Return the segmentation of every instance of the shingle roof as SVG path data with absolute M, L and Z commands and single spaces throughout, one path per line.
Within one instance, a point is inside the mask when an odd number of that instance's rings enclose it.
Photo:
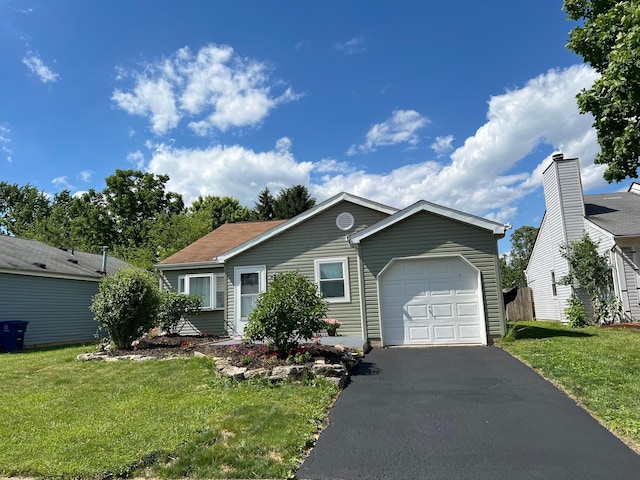
M 616 192 L 618 193 L 585 195 L 584 197 L 585 209 L 585 215 L 588 220 L 607 231 L 616 236 L 640 236 L 640 195 L 629 192 Z
M 270 221 L 261 221 L 247 222 L 224 224 L 161 262 L 158 266 L 176 264 L 203 262 L 212 262 L 221 254 L 244 243 L 249 240 L 277 226 L 287 220 L 272 220 Z
M 75 251 L 65 250 L 47 245 L 38 241 L 0 235 L 0 270 L 5 270 L 21 272 L 36 272 L 41 275 L 86 277 L 92 279 L 102 278 L 103 274 L 99 272 L 102 267 L 102 254 L 95 254 Z M 111 274 L 118 270 L 127 266 L 129 264 L 109 255 L 107 261 L 107 273 Z

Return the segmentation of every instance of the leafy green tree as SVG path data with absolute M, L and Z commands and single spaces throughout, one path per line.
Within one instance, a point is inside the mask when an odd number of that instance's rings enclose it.
M 99 290 L 93 300 L 91 308 L 101 329 L 105 330 L 116 347 L 123 349 L 131 348 L 131 343 L 156 324 L 156 318 L 161 301 L 157 278 L 141 269 L 133 267 L 121 270 L 115 274 L 103 278 L 99 285 Z
M 274 208 L 274 204 L 275 200 L 266 186 L 265 189 L 260 192 L 257 202 L 255 202 L 255 206 L 254 210 L 257 220 L 271 220 L 275 218 Z
M 28 184 L 23 186 L 16 184 L 12 184 L 2 181 L 0 184 L 0 231 L 6 234 L 18 236 L 26 238 L 34 238 L 36 235 L 38 223 L 49 216 L 51 210 L 51 206 L 48 197 L 42 192 L 35 187 Z
M 225 197 L 211 196 L 204 197 L 199 196 L 192 204 L 190 209 L 193 215 L 209 225 L 207 231 L 211 231 L 226 223 L 233 223 L 250 220 L 254 219 L 254 213 L 249 209 L 241 205 L 237 199 L 226 196 Z
M 173 290 L 160 291 L 160 306 L 157 319 L 159 327 L 164 331 L 170 334 L 177 333 L 177 327 L 182 318 L 187 319 L 199 314 L 202 303 L 202 297 L 195 295 L 191 295 L 181 294 Z
M 147 233 L 160 214 L 164 213 L 171 214 L 183 211 L 184 205 L 181 195 L 173 192 L 165 192 L 165 186 L 169 179 L 169 175 L 157 175 L 134 170 L 121 170 L 117 169 L 116 173 L 106 178 L 106 187 L 103 191 L 104 204 L 112 219 L 118 235 L 118 244 L 122 246 L 140 246 L 147 243 Z
M 530 226 L 521 226 L 512 233 L 510 240 L 511 244 L 511 250 L 509 258 L 504 254 L 500 259 L 500 263 L 502 282 L 503 288 L 523 287 L 528 286 L 524 272 L 528 264 L 536 239 L 538 232 L 538 228 Z
M 613 279 L 607 256 L 598 254 L 598 243 L 594 241 L 585 233 L 581 240 L 560 246 L 560 253 L 569 262 L 569 273 L 559 279 L 559 283 L 572 286 L 574 290 L 581 289 L 590 297 L 596 323 L 611 323 L 616 317 L 620 308 L 618 300 L 613 292 Z M 575 308 L 575 302 L 569 306 Z
M 306 187 L 302 185 L 297 185 L 281 190 L 274 201 L 273 206 L 274 215 L 276 219 L 289 219 L 313 207 L 316 202 L 310 195 Z
M 245 335 L 252 341 L 267 341 L 272 343 L 281 358 L 285 358 L 291 350 L 297 346 L 301 340 L 308 340 L 326 327 L 325 319 L 328 309 L 328 304 L 321 296 L 316 285 L 298 272 L 285 272 L 277 276 L 266 291 L 259 296 L 255 308 L 249 315 L 249 322 L 245 330 Z
M 637 177 L 638 161 L 640 153 L 640 61 L 640 2 L 636 0 L 564 0 L 563 7 L 570 19 L 581 22 L 571 32 L 567 47 L 584 58 L 600 75 L 591 88 L 583 90 L 578 96 L 578 104 L 582 113 L 591 113 L 595 119 L 594 126 L 597 132 L 601 151 L 596 157 L 596 163 L 608 165 L 604 177 L 609 182 Z

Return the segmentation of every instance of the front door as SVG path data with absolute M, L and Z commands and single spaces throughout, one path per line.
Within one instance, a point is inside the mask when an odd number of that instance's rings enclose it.
M 234 272 L 235 300 L 235 333 L 242 336 L 248 321 L 249 313 L 254 309 L 259 295 L 266 290 L 266 266 L 252 266 L 250 267 L 235 267 Z

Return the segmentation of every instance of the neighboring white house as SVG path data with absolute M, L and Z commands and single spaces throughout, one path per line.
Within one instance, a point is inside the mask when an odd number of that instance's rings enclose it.
M 615 293 L 622 303 L 624 318 L 628 321 L 640 321 L 640 278 L 639 274 L 640 228 L 640 184 L 634 182 L 627 192 L 618 192 L 606 194 L 583 195 L 578 158 L 565 159 L 562 154 L 555 154 L 552 162 L 543 174 L 543 180 L 546 209 L 528 266 L 525 272 L 528 284 L 532 288 L 536 315 L 539 320 L 566 321 L 564 310 L 572 287 L 556 283 L 569 271 L 568 261 L 560 255 L 560 246 L 581 239 L 586 232 L 598 244 L 600 254 L 606 253 L 610 260 L 614 282 Z

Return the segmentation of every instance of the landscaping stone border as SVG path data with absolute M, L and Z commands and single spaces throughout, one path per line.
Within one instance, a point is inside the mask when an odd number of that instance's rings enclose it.
M 215 362 L 217 376 L 231 378 L 240 381 L 255 378 L 264 378 L 273 382 L 282 381 L 299 381 L 305 378 L 324 377 L 340 388 L 344 387 L 353 368 L 359 363 L 361 356 L 345 350 L 342 354 L 342 361 L 338 364 L 328 364 L 323 357 L 315 357 L 311 364 L 275 366 L 271 368 L 252 368 L 233 366 L 227 358 L 221 357 L 208 356 L 200 352 L 194 352 L 193 357 L 209 357 Z M 153 360 L 171 360 L 185 358 L 184 356 L 175 356 L 159 359 L 153 356 L 147 356 L 140 354 L 133 354 L 118 356 L 111 356 L 104 352 L 93 352 L 77 355 L 76 360 L 81 361 L 103 361 L 107 362 L 128 361 L 142 362 Z

